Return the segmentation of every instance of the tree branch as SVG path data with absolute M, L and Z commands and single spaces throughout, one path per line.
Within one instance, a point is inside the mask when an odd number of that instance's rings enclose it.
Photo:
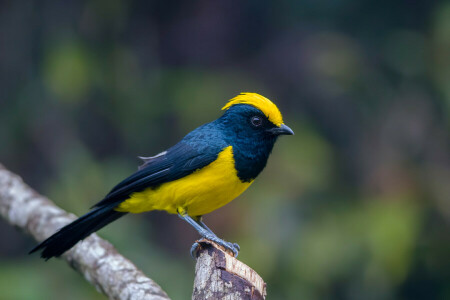
M 216 299 L 239 300 L 261 300 L 265 299 L 266 293 L 266 285 L 262 278 L 253 270 L 226 252 L 224 248 L 208 240 L 203 239 L 199 241 L 200 246 L 197 252 L 197 262 L 195 272 L 194 288 L 192 300 Z
M 79 272 L 100 291 L 112 299 L 133 299 L 166 300 L 170 298 L 154 281 L 147 277 L 131 262 L 117 252 L 111 244 L 93 234 L 63 255 L 64 260 L 72 267 Z M 37 241 L 41 241 L 48 237 L 61 227 L 73 221 L 76 217 L 59 208 L 46 198 L 40 195 L 24 183 L 20 177 L 10 172 L 0 164 L 0 214 L 7 222 L 33 236 Z

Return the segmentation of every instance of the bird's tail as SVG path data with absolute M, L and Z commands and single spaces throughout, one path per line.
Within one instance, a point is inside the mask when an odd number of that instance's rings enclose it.
M 98 207 L 62 228 L 44 241 L 32 249 L 29 253 L 30 254 L 42 249 L 41 257 L 47 260 L 53 257 L 58 257 L 75 245 L 79 241 L 83 239 L 115 220 L 126 214 L 125 213 L 114 210 L 115 206 L 108 206 Z

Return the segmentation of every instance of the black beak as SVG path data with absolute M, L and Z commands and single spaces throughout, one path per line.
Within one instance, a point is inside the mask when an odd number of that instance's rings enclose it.
M 273 134 L 278 136 L 279 135 L 294 135 L 294 134 L 293 130 L 286 125 L 283 124 L 278 127 L 275 127 L 268 130 L 268 132 L 272 133 Z

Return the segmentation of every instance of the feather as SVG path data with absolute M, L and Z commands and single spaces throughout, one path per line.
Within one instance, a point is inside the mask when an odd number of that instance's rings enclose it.
M 146 166 L 157 158 L 161 157 L 162 156 L 166 155 L 167 151 L 164 151 L 154 156 L 147 157 L 139 156 L 137 157 L 142 160 L 143 160 L 144 163 L 138 167 L 138 170 L 142 170 L 141 169 L 146 167 Z
M 283 118 L 281 113 L 277 106 L 271 101 L 267 98 L 263 96 L 256 93 L 241 93 L 241 94 L 231 99 L 221 110 L 227 110 L 231 107 L 237 104 L 245 104 L 250 105 L 260 110 L 268 119 L 272 123 L 277 126 L 281 126 L 283 123 Z

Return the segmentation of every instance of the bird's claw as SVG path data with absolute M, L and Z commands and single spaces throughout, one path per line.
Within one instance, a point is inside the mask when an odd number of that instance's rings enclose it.
M 190 252 L 191 257 L 194 259 L 196 258 L 196 256 L 198 249 L 200 246 L 200 245 L 196 240 L 196 243 L 195 241 L 191 247 Z
M 233 252 L 235 258 L 237 257 L 240 250 L 240 246 L 236 243 L 225 242 L 228 244 L 226 245 L 221 245 L 224 246 L 226 248 L 227 248 Z
M 229 242 L 225 241 L 221 239 L 216 236 L 213 236 L 209 237 L 204 237 L 210 240 L 223 247 L 232 251 L 234 255 L 234 257 L 237 257 L 240 249 L 240 247 L 236 244 Z
M 214 235 L 209 235 L 204 237 L 204 238 L 213 242 L 229 250 L 232 252 L 234 257 L 237 257 L 240 250 L 240 248 L 238 244 L 225 241 L 221 239 Z M 197 249 L 200 245 L 197 241 L 191 247 L 191 255 L 194 259 L 196 257 L 196 253 Z
M 240 246 L 236 243 L 232 243 L 224 241 L 220 239 L 214 240 L 216 239 L 212 240 L 210 240 L 232 251 L 234 255 L 234 257 L 237 257 L 240 250 Z M 195 241 L 191 247 L 190 252 L 191 257 L 195 259 L 197 255 L 198 248 L 201 246 L 199 242 Z
M 233 243 L 234 247 L 238 250 L 236 251 L 240 251 L 240 247 L 237 243 Z M 237 254 L 236 255 L 237 257 Z

